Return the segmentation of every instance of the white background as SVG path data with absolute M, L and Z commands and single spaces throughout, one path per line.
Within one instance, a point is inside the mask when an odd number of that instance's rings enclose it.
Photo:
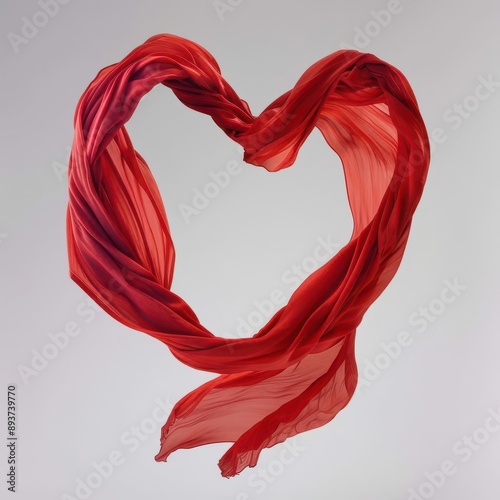
M 6 407 L 8 383 L 17 385 L 18 464 L 17 499 L 222 499 L 407 500 L 412 487 L 420 497 L 447 500 L 499 499 L 500 426 L 487 416 L 500 413 L 499 312 L 499 219 L 500 5 L 494 1 L 303 1 L 221 0 L 219 13 L 211 0 L 69 1 L 49 18 L 35 1 L 3 0 L 0 25 L 2 66 L 1 119 L 2 153 L 0 195 L 1 337 L 2 408 Z M 213 375 L 193 370 L 177 362 L 162 344 L 111 319 L 103 311 L 89 312 L 85 294 L 68 278 L 65 233 L 67 147 L 72 143 L 72 117 L 80 94 L 101 68 L 118 61 L 147 38 L 162 31 L 187 37 L 207 48 L 216 58 L 226 79 L 257 114 L 292 86 L 309 64 L 346 45 L 374 54 L 401 69 L 414 87 L 429 132 L 437 137 L 425 192 L 415 215 L 407 250 L 397 276 L 366 315 L 357 335 L 357 358 L 363 383 L 348 406 L 330 424 L 297 437 L 289 453 L 282 444 L 263 452 L 257 466 L 229 480 L 221 478 L 217 463 L 230 444 L 220 444 L 175 452 L 166 463 L 156 463 L 161 423 L 166 417 L 158 402 L 175 401 Z M 218 335 L 235 335 L 238 317 L 246 319 L 275 288 L 289 295 L 293 290 L 281 275 L 311 255 L 320 236 L 345 245 L 352 229 L 340 162 L 314 130 L 292 168 L 274 175 L 242 163 L 241 152 L 209 119 L 186 108 L 163 86 L 146 95 L 127 126 L 135 146 L 149 163 L 163 195 L 178 256 L 173 289 L 185 298 L 208 328 Z M 238 161 L 242 169 L 206 208 L 186 222 L 179 207 L 193 202 L 194 189 L 205 189 L 211 173 L 223 170 L 230 161 Z M 81 332 L 54 354 L 49 335 L 63 331 L 69 321 Z M 393 343 L 404 330 L 412 341 L 388 362 L 380 343 Z M 122 458 L 107 477 L 98 476 L 92 464 L 109 460 L 110 454 Z M 448 281 L 462 285 L 448 305 L 439 298 Z M 453 464 L 451 475 L 434 474 L 435 487 L 427 476 L 447 461 Z M 40 25 L 19 43 L 26 20 Z M 132 442 L 133 426 L 142 427 L 144 440 Z M 7 470 L 7 447 L 0 455 L 2 478 Z M 6 435 L 5 410 L 1 410 L 0 435 Z M 482 80 L 495 83 L 479 89 L 482 100 L 473 97 Z M 32 362 L 45 351 L 54 359 Z M 14 498 L 2 480 L 1 495 Z M 422 306 L 436 312 L 425 320 Z M 378 13 L 391 7 L 390 18 Z M 77 489 L 80 480 L 92 486 Z

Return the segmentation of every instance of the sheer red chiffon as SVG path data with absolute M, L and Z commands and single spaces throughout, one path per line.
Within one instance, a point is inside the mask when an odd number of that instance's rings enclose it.
M 307 70 L 292 89 L 274 101 L 257 117 L 222 77 L 216 61 L 206 50 L 189 40 L 166 34 L 152 37 L 119 62 L 100 71 L 79 100 L 75 116 L 75 133 L 69 168 L 69 204 L 67 214 L 67 235 L 70 277 L 105 310 L 124 325 L 151 335 L 168 346 L 175 358 L 194 368 L 220 374 L 184 397 L 175 406 L 163 428 L 157 461 L 165 460 L 174 450 L 218 442 L 233 443 L 218 464 L 224 476 L 232 476 L 257 462 L 260 451 L 304 431 L 325 425 L 348 403 L 356 387 L 355 332 L 366 310 L 387 286 L 400 264 L 408 237 L 412 217 L 421 196 L 429 163 L 429 145 L 426 130 L 410 85 L 400 71 L 372 55 L 344 49 L 321 59 Z M 283 308 L 252 338 L 228 339 L 215 336 L 202 325 L 189 305 L 171 290 L 174 265 L 174 248 L 161 196 L 146 162 L 134 149 L 124 126 L 143 95 L 159 83 L 169 87 L 186 106 L 209 115 L 225 134 L 245 148 L 244 161 L 274 172 L 292 165 L 301 146 L 315 126 L 342 162 L 355 229 L 348 244 L 300 285 Z

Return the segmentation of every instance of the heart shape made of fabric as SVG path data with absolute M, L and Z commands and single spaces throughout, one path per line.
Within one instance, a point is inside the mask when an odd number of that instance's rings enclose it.
M 249 107 L 225 81 L 213 56 L 194 42 L 169 34 L 153 36 L 119 62 L 101 70 L 79 99 L 74 120 L 75 131 L 68 172 L 67 239 L 70 277 L 107 312 L 123 324 L 150 335 L 167 345 L 176 358 L 194 368 L 221 374 L 179 400 L 162 429 L 158 461 L 165 460 L 172 451 L 218 442 L 234 443 L 218 463 L 224 476 L 231 476 L 256 463 L 261 450 L 297 434 L 327 424 L 350 401 L 358 380 L 354 351 L 355 331 L 367 309 L 387 286 L 401 262 L 412 219 L 423 190 L 430 158 L 428 135 L 410 85 L 400 71 L 375 56 L 351 50 L 339 50 L 309 67 L 292 89 L 275 100 L 258 116 L 253 116 Z M 244 161 L 274 172 L 293 165 L 300 147 L 315 126 L 342 161 L 354 225 L 351 239 L 339 252 L 307 278 L 278 312 L 251 338 L 226 339 L 213 334 L 204 327 L 188 304 L 171 290 L 174 265 L 174 248 L 161 195 L 146 162 L 134 149 L 124 126 L 143 95 L 160 82 L 171 89 L 186 106 L 210 116 L 223 132 L 244 148 Z

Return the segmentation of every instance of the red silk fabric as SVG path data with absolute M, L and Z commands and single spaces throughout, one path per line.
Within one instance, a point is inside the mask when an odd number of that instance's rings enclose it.
M 74 120 L 75 132 L 69 167 L 69 203 L 67 215 L 67 235 L 70 277 L 106 311 L 123 324 L 150 335 L 167 345 L 176 358 L 194 368 L 221 374 L 182 398 L 175 406 L 161 432 L 161 448 L 155 460 L 164 461 L 172 451 L 218 442 L 234 443 L 218 463 L 223 476 L 231 476 L 256 463 L 261 450 L 307 430 L 326 424 L 348 403 L 356 387 L 355 332 L 365 312 L 390 282 L 402 259 L 413 214 L 421 196 L 429 164 L 429 145 L 426 130 L 410 85 L 400 71 L 372 55 L 349 50 L 337 51 L 311 66 L 291 90 L 274 101 L 257 117 L 222 77 L 216 61 L 205 49 L 186 39 L 166 34 L 152 37 L 119 62 L 100 71 L 79 100 Z M 170 290 L 174 266 L 174 248 L 161 196 L 146 162 L 134 149 L 124 126 L 143 95 L 159 82 L 171 89 L 186 106 L 211 116 L 216 124 L 245 150 L 244 160 L 273 172 L 291 166 L 311 130 L 316 126 L 342 161 L 354 227 L 350 242 L 302 283 L 288 301 L 253 338 L 225 339 L 213 334 L 201 325 L 189 304 Z

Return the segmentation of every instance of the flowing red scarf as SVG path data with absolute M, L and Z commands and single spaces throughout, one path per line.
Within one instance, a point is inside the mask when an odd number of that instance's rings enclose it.
M 119 62 L 101 70 L 79 99 L 74 121 L 75 133 L 69 167 L 69 204 L 67 214 L 67 236 L 70 277 L 107 312 L 123 324 L 150 335 L 167 345 L 177 359 L 194 368 L 221 374 L 182 398 L 175 406 L 161 432 L 161 448 L 155 460 L 163 461 L 175 450 L 219 442 L 234 443 L 218 463 L 223 476 L 231 476 L 256 463 L 261 450 L 297 434 L 327 424 L 347 404 L 356 388 L 355 331 L 368 307 L 387 286 L 399 266 L 409 234 L 412 217 L 422 193 L 430 158 L 428 137 L 411 87 L 400 71 L 373 55 L 343 49 L 320 60 L 307 70 L 292 89 L 273 101 L 258 117 L 225 81 L 214 58 L 201 46 L 177 36 L 164 34 L 152 37 Z M 174 248 L 161 196 L 152 174 L 143 158 L 135 151 L 124 126 L 143 95 L 158 83 L 168 86 L 186 106 L 210 116 L 223 132 L 245 149 L 244 160 L 272 172 L 291 166 L 312 128 L 316 126 L 342 161 L 354 227 L 350 242 L 299 286 L 288 302 L 251 338 L 228 339 L 215 336 L 200 323 L 187 302 L 170 290 L 174 266 Z

